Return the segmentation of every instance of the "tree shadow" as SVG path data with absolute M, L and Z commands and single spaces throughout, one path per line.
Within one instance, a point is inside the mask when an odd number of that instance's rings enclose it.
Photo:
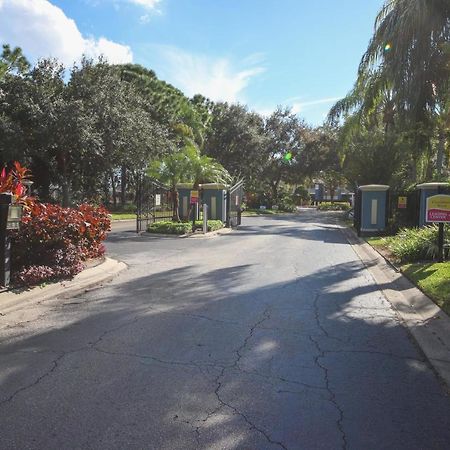
M 118 281 L 105 288 L 48 305 L 44 315 L 24 328 L 14 327 L 12 332 L 3 331 L 5 338 L 0 345 L 2 364 L 0 395 L 1 448 L 68 448 L 111 448 L 206 449 L 336 448 L 341 447 L 375 449 L 445 448 L 450 440 L 450 404 L 437 380 L 394 312 L 361 264 L 355 261 L 316 271 L 312 274 L 254 288 L 246 288 L 258 269 L 251 265 L 237 265 L 201 273 L 196 266 L 185 266 L 138 277 L 126 282 Z

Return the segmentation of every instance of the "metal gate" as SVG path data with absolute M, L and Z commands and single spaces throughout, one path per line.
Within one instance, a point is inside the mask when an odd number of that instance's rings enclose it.
M 226 227 L 236 227 L 241 224 L 241 220 L 242 204 L 244 192 L 243 180 L 241 180 L 228 190 L 227 195 L 227 214 Z
M 142 174 L 138 179 L 137 186 L 136 204 L 137 208 L 136 229 L 137 233 L 147 230 L 149 224 L 159 221 L 167 221 L 172 220 L 174 207 L 174 203 L 170 188 L 156 180 Z

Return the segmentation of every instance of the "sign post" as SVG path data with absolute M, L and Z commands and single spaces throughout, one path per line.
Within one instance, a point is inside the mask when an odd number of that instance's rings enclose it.
M 444 233 L 444 224 L 450 222 L 450 195 L 439 194 L 427 198 L 426 203 L 426 222 L 439 223 L 438 246 L 438 262 L 443 262 Z

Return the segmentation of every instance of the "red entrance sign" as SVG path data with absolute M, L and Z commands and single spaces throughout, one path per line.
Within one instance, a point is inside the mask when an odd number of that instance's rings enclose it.
M 427 211 L 427 222 L 450 222 L 450 211 L 435 209 L 431 209 Z
M 432 222 L 439 223 L 450 222 L 450 195 L 445 195 L 439 194 L 434 196 L 429 197 L 426 202 L 426 222 Z

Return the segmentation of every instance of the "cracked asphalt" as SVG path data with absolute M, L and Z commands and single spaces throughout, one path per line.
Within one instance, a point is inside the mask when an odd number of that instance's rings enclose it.
M 333 215 L 303 210 L 300 215 L 246 218 L 238 232 L 202 239 L 161 238 L 120 231 L 111 234 L 107 244 L 109 255 L 127 263 L 130 267 L 109 285 L 70 299 L 55 299 L 0 318 L 0 449 L 407 449 L 450 449 L 450 401 L 446 392 L 377 285 L 344 238 Z

